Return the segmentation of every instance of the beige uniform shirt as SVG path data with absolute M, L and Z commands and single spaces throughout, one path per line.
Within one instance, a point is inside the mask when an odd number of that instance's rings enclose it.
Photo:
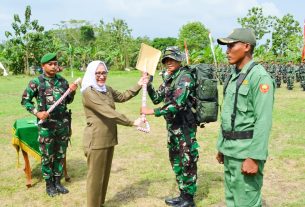
M 120 113 L 115 110 L 115 102 L 124 102 L 128 100 L 137 95 L 141 88 L 141 86 L 137 85 L 131 89 L 121 93 L 107 86 L 107 92 L 105 93 L 100 92 L 89 86 L 82 94 L 82 100 L 86 117 L 87 126 L 84 131 L 84 135 L 83 142 L 85 148 L 98 149 L 110 147 L 118 144 L 117 135 L 117 124 L 128 126 L 133 126 L 133 121 L 129 120 L 126 116 Z

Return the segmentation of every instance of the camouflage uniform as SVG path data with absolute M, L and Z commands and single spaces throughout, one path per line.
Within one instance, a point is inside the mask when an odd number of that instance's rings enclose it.
M 287 67 L 287 88 L 288 90 L 292 90 L 294 85 L 294 83 L 295 73 L 294 68 L 290 63 Z
M 61 177 L 63 172 L 63 164 L 70 134 L 70 121 L 66 105 L 72 102 L 74 97 L 75 92 L 73 92 L 64 99 L 50 114 L 48 119 L 38 126 L 39 137 L 38 138 L 42 159 L 42 171 L 44 179 L 49 179 L 55 176 Z M 64 78 L 57 74 L 53 78 L 49 78 L 44 75 L 37 77 L 30 81 L 22 96 L 21 104 L 31 113 L 36 115 L 37 111 L 47 111 L 53 103 L 55 103 L 64 93 L 69 87 L 68 82 Z M 37 102 L 37 110 L 32 101 L 34 97 Z M 40 79 L 44 81 L 45 85 L 43 88 Z
M 181 193 L 188 194 L 192 196 L 195 194 L 197 188 L 196 186 L 197 174 L 198 148 L 199 146 L 196 139 L 196 133 L 197 129 L 194 117 L 187 105 L 188 97 L 192 95 L 195 82 L 190 73 L 183 71 L 185 68 L 181 67 L 172 74 L 170 75 L 163 71 L 163 81 L 164 81 L 156 91 L 150 83 L 148 86 L 148 93 L 153 103 L 157 104 L 163 101 L 165 106 L 155 109 L 155 117 L 164 116 L 168 133 L 168 140 L 169 158 Z
M 276 78 L 275 79 L 277 87 L 278 88 L 280 88 L 281 84 L 281 77 L 282 77 L 280 65 L 278 64 L 274 65 L 276 66 L 275 75 Z
M 268 72 L 273 80 L 277 79 L 276 78 L 276 66 L 273 62 L 272 64 L 270 64 L 268 68 Z
M 283 81 L 283 83 L 287 83 L 287 69 L 288 65 L 286 64 L 282 64 L 281 66 L 281 70 Z
M 294 65 L 296 80 L 296 82 L 300 82 L 300 65 L 295 65 L 297 64 Z
M 301 87 L 303 88 L 303 91 L 305 91 L 305 64 L 303 63 L 302 63 L 299 68 L 300 80 Z

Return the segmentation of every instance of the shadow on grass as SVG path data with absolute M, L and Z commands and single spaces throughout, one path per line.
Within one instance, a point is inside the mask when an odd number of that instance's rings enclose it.
M 198 172 L 197 191 L 196 196 L 196 200 L 202 200 L 208 197 L 211 188 L 221 188 L 223 185 L 224 176 L 223 173 L 219 172 L 213 172 L 202 171 Z
M 138 182 L 134 183 L 127 186 L 122 190 L 114 195 L 111 199 L 107 201 L 105 206 L 109 207 L 114 206 L 125 206 L 129 203 L 140 198 L 145 198 L 152 197 L 148 193 L 149 186 L 154 183 L 161 183 L 160 186 L 166 182 L 170 182 L 168 181 L 172 179 L 152 180 L 146 180 L 148 179 Z M 210 188 L 218 188 L 222 187 L 223 183 L 223 173 L 217 172 L 213 172 L 200 171 L 198 174 L 199 181 L 197 185 L 198 185 L 196 196 L 196 200 L 202 200 L 206 198 L 210 192 Z M 173 192 L 177 188 L 177 184 L 173 183 Z M 164 197 L 160 198 L 158 199 L 164 199 Z
M 87 168 L 86 161 L 78 159 L 67 159 L 67 172 L 71 179 L 69 182 L 71 182 L 76 181 L 74 182 L 80 181 L 86 179 L 87 172 Z M 32 186 L 33 187 L 40 182 L 44 182 L 44 180 L 42 176 L 41 168 L 41 164 L 37 163 L 37 164 L 30 166 L 34 168 L 32 168 L 32 178 L 33 180 L 37 179 L 37 182 L 34 183 L 33 181 Z
M 112 207 L 125 206 L 130 202 L 131 202 L 140 198 L 147 198 L 152 196 L 148 194 L 148 190 L 151 184 L 156 183 L 163 183 L 168 181 L 168 179 L 152 180 L 147 180 L 147 179 L 129 185 L 127 186 L 119 192 L 116 193 L 112 198 L 107 201 L 106 202 L 105 206 L 109 207 L 114 206 Z

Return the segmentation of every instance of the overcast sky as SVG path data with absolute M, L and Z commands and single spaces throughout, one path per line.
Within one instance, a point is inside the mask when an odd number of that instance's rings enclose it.
M 4 31 L 12 31 L 11 26 L 14 14 L 18 14 L 23 17 L 26 6 L 30 5 L 32 9 L 32 19 L 38 19 L 40 24 L 47 29 L 56 28 L 56 24 L 63 20 L 69 20 L 73 19 L 82 20 L 86 20 L 94 24 L 98 23 L 102 18 L 106 23 L 111 22 L 113 18 L 119 18 L 125 20 L 132 31 L 133 37 L 143 36 L 147 36 L 151 38 L 158 37 L 177 37 L 180 27 L 185 24 L 192 21 L 200 21 L 210 30 L 215 38 L 226 35 L 231 32 L 233 28 L 238 27 L 237 18 L 246 16 L 248 10 L 254 6 L 261 6 L 266 15 L 275 15 L 280 17 L 288 13 L 292 14 L 302 27 L 305 17 L 305 0 L 299 0 L 290 1 L 284 0 L 87 0 L 83 1 L 79 0 L 1 0 L 0 9 L 0 42 L 5 41 Z

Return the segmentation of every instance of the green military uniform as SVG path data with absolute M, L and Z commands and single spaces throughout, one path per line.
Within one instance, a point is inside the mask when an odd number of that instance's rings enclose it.
M 288 90 L 292 90 L 294 86 L 295 73 L 294 68 L 290 63 L 288 66 L 287 64 L 287 88 Z
M 269 65 L 268 71 L 272 79 L 275 80 L 276 78 L 276 65 L 273 63 Z
M 148 87 L 148 94 L 155 105 L 163 101 L 165 106 L 155 109 L 155 117 L 164 116 L 168 133 L 168 142 L 169 156 L 172 168 L 176 176 L 176 180 L 178 184 L 181 193 L 188 194 L 193 196 L 196 192 L 197 188 L 196 186 L 197 174 L 198 148 L 199 146 L 196 139 L 196 133 L 197 129 L 195 121 L 189 123 L 186 119 L 186 114 L 188 113 L 186 103 L 195 85 L 195 83 L 190 73 L 182 73 L 183 68 L 180 68 L 171 75 L 164 75 L 164 81 L 156 92 L 151 84 Z
M 55 176 L 62 176 L 63 170 L 63 163 L 70 134 L 69 127 L 70 123 L 66 105 L 72 102 L 75 93 L 72 93 L 64 99 L 62 103 L 57 106 L 50 114 L 49 118 L 40 125 L 38 125 L 39 135 L 38 139 L 42 156 L 42 171 L 44 179 L 49 179 Z M 69 87 L 68 82 L 64 78 L 57 74 L 52 78 L 42 75 L 31 80 L 28 85 L 23 94 L 21 103 L 30 113 L 35 114 L 39 111 L 47 111 L 64 93 Z M 37 110 L 32 101 L 33 97 L 37 99 Z M 44 88 L 41 84 L 45 84 Z
M 288 65 L 286 64 L 282 64 L 281 66 L 281 70 L 283 81 L 283 83 L 287 83 L 287 69 Z
M 226 203 L 228 207 L 262 207 L 261 191 L 263 180 L 263 168 L 268 155 L 268 143 L 272 122 L 272 113 L 274 98 L 275 83 L 263 66 L 255 63 L 252 59 L 253 50 L 256 44 L 256 38 L 253 30 L 248 28 L 236 28 L 228 37 L 217 39 L 218 43 L 228 47 L 227 53 L 235 58 L 229 60 L 230 64 L 236 64 L 236 68 L 231 71 L 231 73 L 224 86 L 224 97 L 221 115 L 221 125 L 217 145 L 218 152 L 217 159 L 219 162 L 224 164 L 225 190 Z M 246 47 L 238 47 L 241 43 Z M 241 61 L 247 61 L 244 66 Z M 245 55 L 238 55 L 243 52 Z M 246 46 L 247 43 L 251 46 Z
M 236 117 L 234 129 L 232 129 L 231 116 L 233 112 L 236 86 L 236 82 L 241 74 L 246 72 L 253 61 L 249 61 L 238 74 L 234 69 L 231 78 L 227 86 L 225 93 L 221 116 L 221 128 L 217 144 L 218 150 L 224 154 L 225 187 L 227 206 L 261 206 L 261 190 L 263 178 L 263 173 L 264 163 L 267 158 L 268 152 L 268 143 L 272 120 L 272 110 L 274 98 L 274 90 L 275 86 L 274 82 L 267 73 L 264 68 L 260 65 L 255 66 L 246 77 L 239 89 L 238 93 Z M 252 158 L 258 162 L 259 169 L 258 173 L 254 176 L 243 175 L 240 170 L 242 163 L 247 158 Z M 242 137 L 235 139 L 232 137 L 225 137 L 233 131 L 238 132 L 248 132 L 253 135 L 249 137 Z
M 303 88 L 303 91 L 305 91 L 305 64 L 303 63 L 302 63 L 299 68 L 300 80 L 301 87 Z
M 165 106 L 155 109 L 155 117 L 164 116 L 166 123 L 166 127 L 168 131 L 168 142 L 167 146 L 169 150 L 169 157 L 173 170 L 176 175 L 176 179 L 179 186 L 179 190 L 183 193 L 188 194 L 193 196 L 196 192 L 197 188 L 196 186 L 197 174 L 198 148 L 199 146 L 196 139 L 196 133 L 197 129 L 195 121 L 192 123 L 185 119 L 187 117 L 184 115 L 188 113 L 186 103 L 195 85 L 195 83 L 190 73 L 181 73 L 184 68 L 180 68 L 171 75 L 164 76 L 164 81 L 156 92 L 151 84 L 148 87 L 148 94 L 155 105 L 163 101 Z M 173 83 L 177 81 L 177 85 Z
M 295 72 L 295 74 L 296 82 L 300 82 L 300 65 L 295 65 L 297 64 L 293 65 Z
M 274 65 L 276 66 L 275 76 L 276 78 L 275 79 L 277 88 L 280 88 L 281 84 L 281 77 L 282 79 L 281 69 L 279 64 Z

